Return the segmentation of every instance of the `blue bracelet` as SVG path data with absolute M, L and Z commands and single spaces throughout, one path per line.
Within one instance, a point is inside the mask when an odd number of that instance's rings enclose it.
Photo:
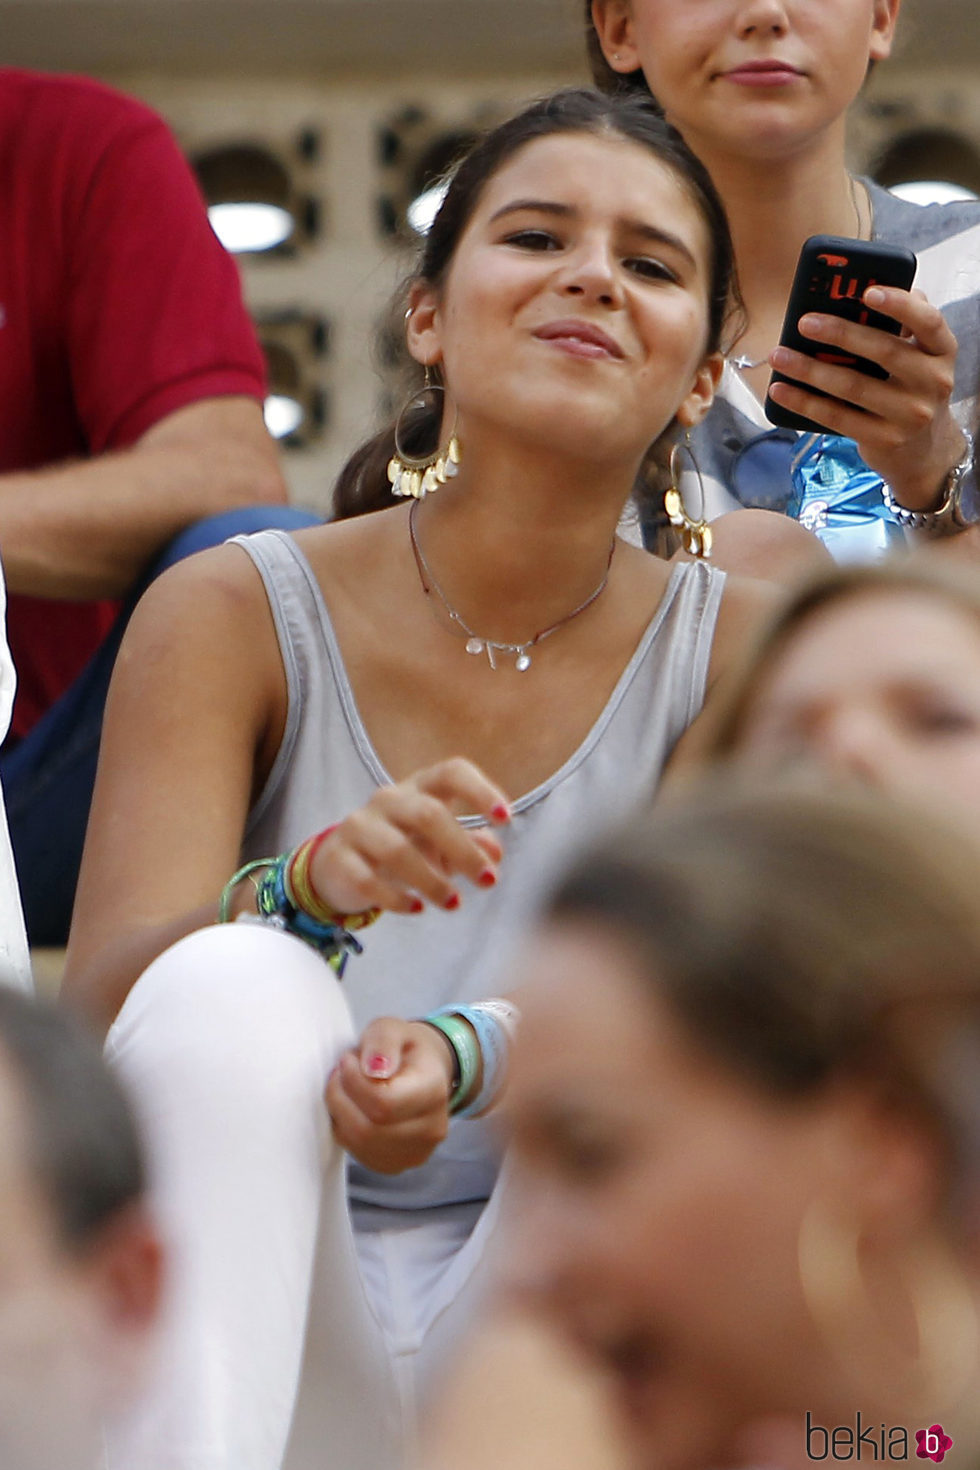
M 316 949 L 342 979 L 349 955 L 362 953 L 362 944 L 342 925 L 321 922 L 296 907 L 286 887 L 286 868 L 293 854 L 287 853 L 271 861 L 257 887 L 256 903 L 259 914 L 264 920 L 296 936 Z
M 490 1001 L 484 1006 L 479 1003 L 445 1007 L 424 1018 L 431 1024 L 438 1024 L 439 1017 L 456 1017 L 469 1025 L 475 1035 L 482 1061 L 482 1079 L 479 1091 L 470 1097 L 461 1091 L 457 1106 L 450 1108 L 453 1115 L 460 1118 L 475 1118 L 489 1111 L 502 1092 L 507 1076 L 512 1028 L 516 1020 L 516 1008 L 508 1006 L 512 1018 L 509 1025 L 500 1012 L 505 1003 Z

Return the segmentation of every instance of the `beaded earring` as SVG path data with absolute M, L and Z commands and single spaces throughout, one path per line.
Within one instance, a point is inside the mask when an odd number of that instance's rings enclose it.
M 402 446 L 406 418 L 413 408 L 422 407 L 429 395 L 441 395 L 435 402 L 440 408 L 445 399 L 445 388 L 433 379 L 430 367 L 425 368 L 425 384 L 407 400 L 397 417 L 394 431 L 395 451 L 387 466 L 387 473 L 393 495 L 421 499 L 457 474 L 461 456 L 461 446 L 456 432 L 457 416 L 447 445 L 425 455 L 413 455 L 406 452 Z

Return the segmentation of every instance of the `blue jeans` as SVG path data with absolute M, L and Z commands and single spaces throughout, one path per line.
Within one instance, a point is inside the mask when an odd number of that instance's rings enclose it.
M 219 544 L 231 536 L 275 528 L 291 531 L 319 523 L 321 517 L 286 505 L 251 506 L 210 517 L 187 528 L 171 541 L 128 597 L 112 629 L 85 669 L 29 733 L 14 748 L 0 755 L 0 774 L 30 943 L 36 946 L 62 945 L 66 943 L 95 776 L 105 701 L 116 656 L 131 613 L 146 587 L 168 567 L 196 552 Z

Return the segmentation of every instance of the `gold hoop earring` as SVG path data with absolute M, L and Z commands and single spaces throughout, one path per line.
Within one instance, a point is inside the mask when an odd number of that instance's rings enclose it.
M 932 1414 L 956 1404 L 972 1382 L 980 1354 L 980 1327 L 975 1300 L 964 1274 L 949 1252 L 922 1246 L 896 1274 L 915 1324 L 916 1343 L 913 1352 L 904 1355 L 895 1345 L 893 1327 L 874 1304 L 866 1287 L 859 1256 L 860 1234 L 814 1200 L 801 1221 L 798 1243 L 799 1275 L 805 1303 L 826 1349 L 859 1389 L 891 1394 L 906 1409 Z M 872 1375 L 869 1364 L 878 1360 L 878 1373 Z
M 394 432 L 395 452 L 387 465 L 387 474 L 393 495 L 420 499 L 457 475 L 461 456 L 461 447 L 456 431 L 458 420 L 458 413 L 446 448 L 437 447 L 431 454 L 415 455 L 407 453 L 402 446 L 403 437 L 411 427 L 404 422 L 414 407 L 423 407 L 427 395 L 441 395 L 441 403 L 445 402 L 445 390 L 442 384 L 435 381 L 430 368 L 426 367 L 424 385 L 405 402 L 396 419 Z
M 704 517 L 705 495 L 703 478 L 691 444 L 690 431 L 686 429 L 684 440 L 673 445 L 669 458 L 669 472 L 671 484 L 664 497 L 664 508 L 671 524 L 680 530 L 683 546 L 689 554 L 704 560 L 710 559 L 713 539 L 710 525 Z M 679 486 L 680 480 L 678 457 L 683 452 L 687 452 L 699 484 L 701 499 L 701 519 L 694 519 L 687 513 Z

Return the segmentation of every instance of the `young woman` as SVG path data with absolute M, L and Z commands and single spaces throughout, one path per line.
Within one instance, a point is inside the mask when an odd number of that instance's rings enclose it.
M 709 418 L 692 437 L 704 480 L 709 519 L 740 504 L 785 509 L 791 492 L 790 460 L 799 447 L 793 431 L 772 431 L 761 404 L 772 367 L 795 381 L 773 389 L 776 401 L 857 444 L 861 459 L 889 488 L 899 522 L 922 512 L 924 534 L 949 535 L 980 518 L 980 504 L 970 440 L 980 363 L 980 203 L 920 207 L 903 202 L 866 179 L 852 177 L 845 162 L 845 117 L 871 66 L 889 56 L 901 0 L 715 0 L 679 5 L 670 0 L 586 0 L 586 21 L 596 81 L 605 88 L 649 89 L 707 167 L 725 203 L 732 227 L 746 326 L 727 362 L 718 399 Z M 802 241 L 816 233 L 894 242 L 915 250 L 919 263 L 915 291 L 877 288 L 863 300 L 900 323 L 901 337 L 815 312 L 805 318 L 801 329 L 833 355 L 839 348 L 870 359 L 887 371 L 886 381 L 871 379 L 833 361 L 818 362 L 776 346 Z M 860 470 L 837 440 L 822 444 L 840 477 Z M 683 487 L 691 514 L 698 513 L 698 481 L 688 474 Z
M 902 798 L 921 800 L 980 835 L 980 591 L 973 576 L 921 559 L 839 570 L 806 584 L 792 595 L 763 633 L 728 691 L 729 702 L 719 709 L 714 735 L 706 742 L 707 753 L 768 770 L 804 762 L 838 777 L 857 779 Z
M 641 825 L 587 858 L 560 886 L 545 924 L 520 969 L 526 1003 L 507 1104 L 513 1135 L 511 1268 L 523 1302 L 535 1302 L 612 1385 L 633 1466 L 659 1470 L 758 1465 L 800 1470 L 817 1459 L 943 1460 L 943 1450 L 972 1466 L 980 1448 L 980 1269 L 980 1107 L 975 1082 L 980 1056 L 980 910 L 975 883 L 976 843 L 889 803 L 770 787 L 766 792 L 713 794 Z
M 651 799 L 669 749 L 693 717 L 758 600 L 700 563 L 668 568 L 616 536 L 621 515 L 652 442 L 697 422 L 711 403 L 731 282 L 726 222 L 704 172 L 648 103 L 574 91 L 543 102 L 491 134 L 457 170 L 407 298 L 408 351 L 441 384 L 438 412 L 411 413 L 356 456 L 342 486 L 343 506 L 390 507 L 296 536 L 263 535 L 197 558 L 156 584 L 136 616 L 114 682 L 68 964 L 67 996 L 111 1029 L 108 1046 L 142 1105 L 176 1258 L 169 1338 L 157 1396 L 129 1433 L 113 1440 L 112 1466 L 258 1470 L 313 1461 L 373 1470 L 399 1462 L 417 1390 L 451 1349 L 483 1282 L 497 1160 L 487 1124 L 447 1116 L 490 1106 L 504 1062 L 507 1003 L 479 1001 L 502 984 L 527 920 L 553 873 L 598 829 Z M 246 881 L 226 886 L 225 912 L 261 910 L 280 927 L 245 923 L 212 927 L 223 886 L 243 859 L 265 859 L 257 897 Z M 355 926 L 363 948 L 341 988 L 308 936 L 337 963 Z M 435 492 L 392 508 L 392 488 Z M 372 908 L 389 911 L 361 934 Z

